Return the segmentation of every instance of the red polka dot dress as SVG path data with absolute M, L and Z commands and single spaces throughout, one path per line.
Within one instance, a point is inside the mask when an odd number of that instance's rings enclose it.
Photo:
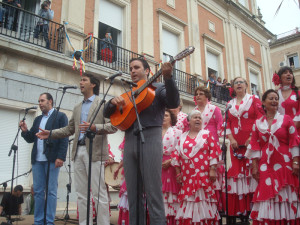
M 292 91 L 290 95 L 287 99 L 284 99 L 280 88 L 278 91 L 279 99 L 279 101 L 278 112 L 283 115 L 287 115 L 291 117 L 294 121 L 300 121 L 300 102 L 298 99 L 297 101 L 297 96 L 295 92 L 296 91 Z M 298 134 L 300 134 L 300 128 L 298 128 Z M 298 91 L 298 95 L 300 98 L 300 91 Z
M 259 161 L 259 181 L 258 186 L 253 197 L 253 207 L 250 216 L 253 220 L 253 225 L 275 225 L 300 224 L 299 197 L 297 193 L 299 186 L 298 177 L 292 174 L 292 161 L 293 157 L 299 156 L 299 140 L 295 126 L 292 120 L 289 116 L 277 113 L 270 128 L 270 130 L 265 116 L 256 121 L 255 127 L 252 136 L 250 145 L 246 154 L 250 159 L 257 158 Z
M 209 179 L 209 171 L 211 165 L 216 165 L 219 152 L 219 147 L 216 142 L 207 130 L 201 130 L 195 138 L 191 139 L 188 135 L 189 132 L 185 132 L 181 137 L 176 149 L 172 163 L 172 164 L 181 168 L 182 180 L 182 185 L 178 196 L 180 203 L 180 207 L 178 210 L 176 218 L 177 224 L 188 225 L 207 225 L 218 224 L 219 217 L 215 192 Z
M 177 183 L 176 178 L 176 173 L 175 168 L 171 165 L 166 169 L 162 168 L 162 188 L 164 201 L 166 220 L 167 218 L 167 225 L 176 225 L 175 219 L 176 215 L 179 205 L 178 198 L 177 196 L 180 189 L 180 184 Z M 172 152 L 174 151 L 179 139 L 182 132 L 174 127 L 169 127 L 165 134 L 163 138 L 163 162 L 167 160 L 171 159 Z
M 234 151 L 230 145 L 230 155 L 231 165 L 230 165 L 227 173 L 228 177 L 227 181 L 228 185 L 228 202 L 230 203 L 228 206 L 228 215 L 233 216 L 246 215 L 251 210 L 250 205 L 252 197 L 258 183 L 252 178 L 250 168 L 249 160 L 242 157 L 237 157 L 237 155 L 242 156 L 246 153 L 246 148 L 244 147 Z M 257 96 L 246 94 L 239 106 L 236 103 L 236 97 L 229 102 L 232 106 L 228 113 L 228 120 L 226 133 L 231 134 L 237 142 L 239 146 L 245 146 L 245 142 L 249 139 L 255 120 L 261 117 L 261 103 Z M 224 198 L 222 202 L 226 202 Z M 223 190 L 225 193 L 225 186 Z

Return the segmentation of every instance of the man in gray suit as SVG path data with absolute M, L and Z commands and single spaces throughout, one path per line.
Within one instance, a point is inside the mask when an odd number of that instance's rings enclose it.
M 99 94 L 99 80 L 94 76 L 90 74 L 84 74 L 81 79 L 80 84 L 80 89 L 85 99 L 73 108 L 73 114 L 69 122 L 68 126 L 58 129 L 52 131 L 52 138 L 61 138 L 70 136 L 75 134 L 74 142 L 72 152 L 72 159 L 74 162 L 75 186 L 78 198 L 79 222 L 80 225 L 86 225 L 86 219 L 87 195 L 88 171 L 88 162 L 89 158 L 88 154 L 89 146 L 89 139 L 87 138 L 83 141 L 84 134 L 90 123 L 89 121 L 92 119 L 101 100 L 98 96 Z M 102 225 L 110 225 L 108 197 L 104 179 L 104 165 L 106 160 L 108 160 L 108 147 L 107 134 L 115 133 L 117 129 L 111 125 L 109 120 L 103 118 L 103 107 L 97 115 L 93 125 L 91 126 L 91 130 L 97 133 L 93 143 L 91 185 L 92 192 L 96 205 L 96 209 L 100 209 L 97 213 L 97 224 Z M 40 129 L 42 130 L 36 135 L 43 140 L 49 136 L 49 131 Z M 90 215 L 90 224 L 92 224 L 92 219 Z M 100 190 L 99 187 L 99 176 L 100 178 Z M 100 191 L 98 200 L 98 190 Z
M 145 191 L 147 200 L 147 204 L 149 211 L 151 225 L 166 225 L 162 188 L 161 174 L 162 166 L 162 124 L 165 111 L 165 107 L 170 108 L 177 108 L 179 104 L 179 93 L 172 75 L 173 66 L 169 63 L 162 64 L 162 72 L 164 79 L 164 84 L 160 83 L 151 84 L 155 87 L 155 97 L 151 105 L 140 113 L 139 115 L 145 138 L 145 142 L 140 149 L 140 166 L 138 169 L 137 156 L 137 143 L 139 143 L 139 139 L 136 135 L 137 125 L 136 120 L 132 126 L 125 131 L 124 159 L 123 160 L 124 164 L 125 178 L 127 187 L 130 219 L 129 218 L 130 225 L 145 225 L 145 205 L 143 201 L 143 191 Z M 133 58 L 130 62 L 130 73 L 132 81 L 136 83 L 141 80 L 147 80 L 149 75 L 150 69 L 149 64 L 143 58 Z M 109 101 L 105 106 L 105 117 L 108 117 L 115 111 L 117 106 L 122 106 L 126 103 L 122 96 L 118 96 Z M 137 194 L 139 198 L 138 206 L 139 214 L 137 214 Z M 137 223 L 137 216 L 139 221 Z

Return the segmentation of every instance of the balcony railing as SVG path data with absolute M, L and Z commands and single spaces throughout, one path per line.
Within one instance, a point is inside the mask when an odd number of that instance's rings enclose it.
M 0 34 L 29 43 L 50 49 L 58 52 L 62 52 L 65 35 L 64 26 L 60 24 L 50 20 L 45 19 L 37 15 L 27 11 L 11 5 L 4 3 L 0 2 Z
M 128 74 L 130 73 L 129 68 L 129 62 L 131 58 L 133 58 L 144 57 L 141 55 L 133 52 L 111 43 L 110 43 L 98 38 L 94 38 L 92 42 L 90 43 L 88 48 L 84 53 L 84 58 L 85 62 L 91 62 L 114 70 L 121 71 Z M 89 42 L 89 38 L 88 37 L 84 42 L 84 47 L 85 49 Z

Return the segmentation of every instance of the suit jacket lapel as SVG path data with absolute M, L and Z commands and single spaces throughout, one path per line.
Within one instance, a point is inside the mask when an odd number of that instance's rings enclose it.
M 51 115 L 47 121 L 45 128 L 46 130 L 50 130 L 51 128 L 54 129 L 55 129 L 55 124 L 53 124 L 53 127 L 51 127 L 56 113 L 57 113 L 55 109 L 54 110 Z

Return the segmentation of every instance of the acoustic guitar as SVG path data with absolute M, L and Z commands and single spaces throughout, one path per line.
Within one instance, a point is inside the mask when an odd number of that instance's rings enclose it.
M 123 131 L 124 131 L 131 127 L 134 122 L 135 122 L 136 118 L 136 114 L 134 108 L 134 106 L 132 102 L 131 91 L 130 91 L 120 95 L 125 99 L 125 104 L 120 109 L 118 105 L 114 113 L 110 116 L 111 124 Z M 149 85 L 152 83 L 163 73 L 161 69 L 147 80 L 142 80 L 138 81 L 137 86 L 133 88 L 133 94 L 136 99 L 136 105 L 139 113 L 151 105 L 155 97 L 155 88 Z M 189 46 L 184 50 L 176 55 L 175 57 L 171 58 L 170 62 L 172 64 L 176 61 L 180 60 L 193 53 L 195 48 L 193 46 Z

